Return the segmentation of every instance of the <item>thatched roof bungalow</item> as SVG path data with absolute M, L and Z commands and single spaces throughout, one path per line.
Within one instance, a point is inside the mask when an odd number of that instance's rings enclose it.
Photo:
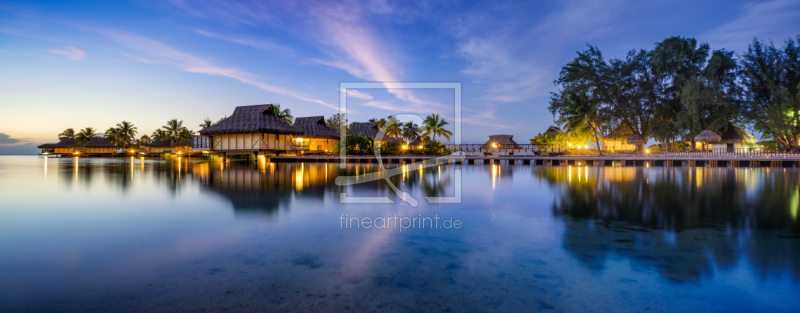
M 639 135 L 632 135 L 631 137 L 627 139 L 626 143 L 631 145 L 635 145 L 637 151 L 643 151 L 644 149 L 644 144 L 646 144 L 648 140 Z
M 380 132 L 380 128 L 377 122 L 355 122 L 351 124 L 350 130 L 347 135 L 367 137 L 376 138 Z M 393 138 L 388 136 L 384 134 L 383 141 L 394 142 L 400 144 L 405 144 L 404 140 L 397 138 Z
M 327 126 L 323 116 L 313 116 L 309 117 L 297 117 L 294 122 L 294 127 L 299 130 L 303 131 L 302 137 L 296 139 L 296 144 L 305 147 L 310 152 L 329 152 L 333 151 L 334 147 L 338 145 L 340 137 L 339 133 Z
M 199 132 L 201 135 L 209 138 L 211 150 L 215 152 L 232 153 L 248 153 L 259 154 L 276 153 L 295 150 L 293 138 L 301 136 L 304 132 L 293 127 L 274 115 L 274 105 L 268 104 L 236 107 L 232 115 L 226 119 Z
M 712 149 L 724 149 L 728 152 L 735 152 L 739 149 L 749 149 L 751 145 L 757 143 L 757 139 L 743 129 L 734 124 L 729 122 L 724 128 L 720 129 L 720 140 L 718 143 L 712 144 Z
M 552 134 L 554 135 L 560 133 L 564 132 L 560 129 L 560 127 L 555 126 L 551 126 L 543 133 L 546 134 Z
M 410 148 L 411 147 L 415 147 L 419 146 L 423 143 L 432 141 L 429 136 L 425 136 L 424 138 L 418 137 L 409 143 Z
M 60 137 L 58 143 L 52 143 L 44 144 L 37 147 L 41 149 L 43 154 L 73 154 L 73 149 L 71 146 L 76 143 L 73 138 L 65 137 Z
M 604 150 L 612 151 L 627 150 L 632 150 L 636 149 L 636 144 L 630 144 L 626 141 L 631 138 L 633 135 L 629 128 L 621 126 L 619 126 L 601 138 L 602 148 Z
M 498 134 L 500 135 L 493 135 L 489 136 L 489 140 L 484 144 L 484 149 L 496 149 L 494 148 L 501 149 L 499 148 L 508 149 L 521 149 L 521 146 L 513 140 L 513 135 Z
M 118 149 L 116 145 L 110 142 L 108 138 L 104 137 L 92 137 L 88 142 L 82 143 L 75 143 L 71 145 L 74 154 L 92 155 L 103 154 L 112 154 Z

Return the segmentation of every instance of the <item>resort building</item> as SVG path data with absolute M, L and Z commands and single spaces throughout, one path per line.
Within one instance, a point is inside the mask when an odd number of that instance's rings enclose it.
M 622 150 L 627 151 L 631 151 L 636 149 L 636 145 L 627 143 L 627 140 L 631 138 L 633 135 L 630 130 L 624 127 L 617 127 L 617 128 L 601 138 L 601 149 L 608 151 L 618 151 Z
M 423 144 L 423 143 L 432 141 L 429 136 L 426 136 L 423 138 L 418 137 L 409 143 L 409 147 L 411 148 L 415 148 Z
M 559 133 L 564 132 L 558 127 L 554 126 L 550 126 L 544 133 L 546 135 L 555 135 Z
M 297 117 L 294 122 L 294 127 L 303 132 L 302 137 L 295 138 L 295 146 L 300 150 L 304 150 L 313 153 L 325 153 L 332 152 L 335 147 L 339 145 L 340 137 L 339 133 L 327 126 L 323 116 L 314 116 L 310 117 Z
M 66 137 L 60 137 L 58 143 L 54 143 L 44 144 L 37 147 L 42 150 L 42 154 L 52 154 L 56 155 L 65 154 L 72 154 L 73 150 L 72 145 L 75 144 L 75 139 Z
M 140 151 L 149 154 L 158 154 L 167 153 L 172 151 L 172 142 L 168 139 L 162 139 L 162 137 L 157 137 L 150 143 L 146 144 L 141 147 Z
M 718 143 L 712 143 L 711 148 L 715 151 L 719 151 L 723 148 L 725 152 L 743 152 L 750 149 L 752 145 L 757 143 L 757 139 L 753 136 L 734 124 L 729 122 L 726 129 L 720 129 L 721 139 Z
M 296 129 L 274 115 L 274 107 L 270 104 L 257 105 L 236 107 L 232 115 L 224 120 L 199 132 L 203 136 L 207 137 L 210 150 L 215 153 L 232 154 L 255 154 L 259 155 L 276 154 L 296 151 L 295 138 L 303 136 L 303 131 Z
M 104 137 L 92 137 L 88 142 L 84 143 L 75 143 L 71 145 L 72 153 L 78 155 L 97 155 L 112 154 L 119 148 Z
M 376 138 L 380 132 L 380 128 L 377 122 L 355 122 L 351 124 L 351 128 L 347 135 L 367 137 Z M 383 141 L 394 142 L 400 144 L 405 144 L 405 141 L 399 138 L 393 138 L 389 136 L 384 134 Z
M 498 134 L 500 135 L 490 135 L 488 141 L 483 145 L 487 148 L 494 148 L 515 149 L 521 149 L 521 146 L 513 140 L 513 135 Z

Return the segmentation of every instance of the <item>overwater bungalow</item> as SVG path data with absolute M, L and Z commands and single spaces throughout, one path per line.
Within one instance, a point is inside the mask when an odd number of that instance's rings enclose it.
M 110 142 L 108 138 L 102 137 L 92 137 L 88 142 L 84 143 L 75 143 L 70 146 L 73 152 L 72 153 L 76 155 L 109 155 L 114 153 L 118 149 L 116 145 Z
M 354 122 L 351 126 L 351 128 L 347 135 L 357 136 L 370 137 L 374 139 L 380 132 L 380 128 L 377 122 Z M 405 141 L 399 138 L 393 138 L 389 136 L 384 134 L 383 141 L 394 142 L 402 145 L 405 144 Z
M 299 130 L 303 131 L 303 136 L 295 139 L 295 144 L 301 150 L 305 150 L 311 153 L 323 153 L 332 152 L 335 147 L 339 144 L 340 134 L 327 126 L 323 116 L 313 116 L 311 117 L 297 117 L 294 122 L 294 127 Z
M 757 139 L 753 136 L 734 124 L 729 122 L 726 128 L 720 130 L 721 135 L 721 139 L 719 142 L 711 144 L 713 150 L 724 149 L 728 152 L 742 152 L 738 149 L 749 149 L 752 143 L 756 145 Z
M 154 141 L 148 144 L 142 145 L 141 153 L 150 154 L 156 154 L 169 153 L 179 155 L 190 155 L 194 153 L 192 148 L 193 140 L 199 135 L 193 135 L 188 141 L 174 142 L 170 139 L 162 139 L 161 137 L 157 137 Z
M 72 154 L 73 150 L 72 145 L 75 144 L 75 139 L 66 137 L 60 137 L 58 143 L 52 143 L 44 144 L 37 147 L 42 150 L 41 152 L 42 154 L 51 155 Z
M 200 135 L 207 137 L 209 145 L 207 149 L 215 153 L 270 155 L 297 151 L 299 147 L 295 147 L 295 138 L 302 136 L 304 132 L 293 127 L 274 115 L 274 106 L 269 104 L 236 107 L 232 115 L 219 123 L 201 130 Z

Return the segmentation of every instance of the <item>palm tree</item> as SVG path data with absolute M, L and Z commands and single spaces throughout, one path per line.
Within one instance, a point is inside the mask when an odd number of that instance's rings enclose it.
M 169 136 L 169 134 L 163 129 L 156 129 L 151 136 L 152 137 L 151 139 L 152 141 L 159 140 L 163 140 L 168 138 Z
M 145 135 L 142 135 L 138 141 L 138 145 L 142 146 L 140 145 L 148 144 L 152 142 L 152 140 L 149 136 Z
M 105 131 L 104 136 L 113 144 L 117 145 L 118 147 L 124 145 L 124 140 L 120 137 L 122 137 L 117 128 L 111 127 Z
M 131 123 L 126 121 L 122 121 L 116 125 L 116 129 L 119 140 L 122 144 L 123 149 L 127 149 L 128 145 L 133 143 L 138 132 L 136 127 Z
M 180 131 L 176 141 L 182 142 L 183 141 L 187 141 L 191 139 L 191 137 L 194 133 L 193 131 L 188 129 L 184 127 Z
M 68 128 L 58 135 L 59 138 L 65 138 L 63 137 L 74 139 L 75 137 L 75 132 L 73 128 Z
M 213 122 L 208 118 L 206 118 L 203 122 L 203 123 L 199 125 L 201 129 L 201 130 L 211 126 L 213 125 Z
M 173 143 L 178 139 L 181 133 L 182 129 L 185 129 L 182 125 L 182 121 L 178 121 L 177 119 L 173 119 L 168 121 L 166 125 L 162 127 L 166 132 L 167 137 L 161 139 L 170 139 Z
M 446 138 L 450 142 L 450 137 L 453 133 L 443 128 L 450 123 L 440 118 L 438 114 L 432 114 L 426 117 L 423 123 L 421 130 L 423 133 L 421 137 L 432 135 L 432 139 L 435 140 L 436 134 Z
M 594 134 L 596 141 L 597 150 L 602 156 L 602 151 L 599 144 L 599 137 L 598 133 L 601 120 L 598 114 L 599 106 L 592 104 L 582 97 L 575 94 L 571 94 L 568 99 L 567 105 L 561 113 L 557 124 L 564 125 L 564 129 L 571 134 L 584 133 L 590 129 Z
M 97 133 L 95 129 L 91 127 L 87 127 L 83 129 L 80 132 L 74 136 L 77 143 L 85 143 L 89 141 L 92 138 L 97 136 Z
M 419 126 L 412 121 L 409 121 L 403 125 L 402 134 L 403 137 L 409 142 L 410 142 L 418 138 L 420 133 L 420 129 Z
M 402 125 L 395 116 L 389 116 L 388 120 L 385 122 L 389 125 L 386 130 L 386 135 L 396 138 L 400 137 L 402 134 L 402 128 L 401 130 Z
M 221 118 L 215 123 L 213 124 L 218 124 L 227 119 L 227 116 L 226 116 L 222 118 Z
M 273 104 L 273 111 L 274 115 L 285 122 L 290 125 L 293 125 L 293 121 L 294 117 L 291 114 L 291 113 L 290 109 L 286 109 L 282 110 L 280 108 L 280 104 Z

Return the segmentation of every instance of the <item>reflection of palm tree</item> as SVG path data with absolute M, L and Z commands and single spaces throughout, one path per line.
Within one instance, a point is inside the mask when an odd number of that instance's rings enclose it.
M 75 133 L 73 128 L 68 128 L 58 135 L 59 138 L 65 138 L 63 137 L 74 139 L 75 137 Z
M 423 122 L 423 125 L 421 129 L 423 133 L 421 137 L 432 135 L 433 141 L 437 135 L 444 137 L 450 142 L 450 136 L 452 136 L 452 133 L 443 127 L 450 124 L 443 119 L 440 119 L 439 114 L 432 114 L 427 116 Z
M 95 137 L 98 135 L 95 129 L 91 127 L 87 127 L 83 129 L 75 136 L 75 138 L 76 142 L 80 143 L 84 143 L 88 142 L 91 138 Z

